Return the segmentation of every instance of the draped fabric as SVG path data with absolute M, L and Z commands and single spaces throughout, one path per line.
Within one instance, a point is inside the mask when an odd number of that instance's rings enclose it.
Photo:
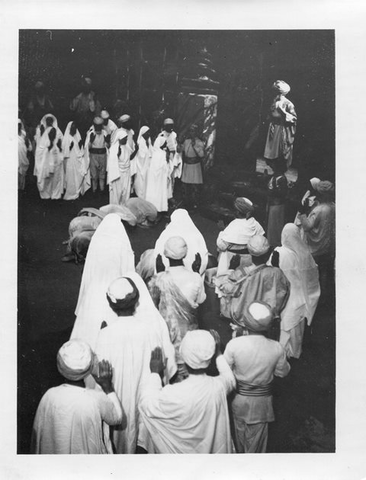
M 279 252 L 279 266 L 286 276 L 290 283 L 290 293 L 288 301 L 281 314 L 281 333 L 280 342 L 287 349 L 288 353 L 292 354 L 298 358 L 301 353 L 302 336 L 294 334 L 289 338 L 287 333 L 298 327 L 303 332 L 303 326 L 299 324 L 306 319 L 309 326 L 311 324 L 318 302 L 320 295 L 320 286 L 319 281 L 318 268 L 312 256 L 308 247 L 302 239 L 299 228 L 293 224 L 286 224 L 282 232 L 282 246 L 275 249 Z
M 64 185 L 64 178 L 63 155 L 57 144 L 63 138 L 62 133 L 58 127 L 57 120 L 53 115 L 47 114 L 42 119 L 36 131 L 36 144 L 35 159 L 34 174 L 37 178 L 37 185 L 41 199 L 60 199 L 63 193 Z M 56 137 L 51 148 L 49 135 L 52 128 L 56 130 Z M 53 123 L 51 128 L 46 125 L 46 117 L 53 117 Z M 44 128 L 43 134 L 40 126 Z
M 183 261 L 185 266 L 190 269 L 192 269 L 192 263 L 194 262 L 196 253 L 200 254 L 202 263 L 199 271 L 202 276 L 207 268 L 208 256 L 208 251 L 204 238 L 190 217 L 187 211 L 183 209 L 176 209 L 171 216 L 171 221 L 159 237 L 155 245 L 155 259 L 159 253 L 162 255 L 164 266 L 169 267 L 169 260 L 164 255 L 164 246 L 166 241 L 173 236 L 180 236 L 187 242 L 188 252 Z
M 69 122 L 66 128 L 62 142 L 62 151 L 64 158 L 65 171 L 64 186 L 65 191 L 64 196 L 64 200 L 74 200 L 85 193 L 90 187 L 90 172 L 88 167 L 87 158 L 84 154 L 84 148 L 78 146 L 81 139 L 78 129 L 73 137 L 70 133 L 70 130 L 73 122 Z
M 102 221 L 92 238 L 87 255 L 82 277 L 78 300 L 75 312 L 76 318 L 70 338 L 79 338 L 87 342 L 94 349 L 101 324 L 106 314 L 110 308 L 106 296 L 107 289 L 111 282 L 125 273 L 134 270 L 134 256 L 129 239 L 120 218 L 117 214 L 109 214 Z
M 132 280 L 139 291 L 139 300 L 134 315 L 119 317 L 110 309 L 105 318 L 108 325 L 100 331 L 96 347 L 96 353 L 99 359 L 105 359 L 111 362 L 113 369 L 113 383 L 118 397 L 121 401 L 124 414 L 124 420 L 121 426 L 115 427 L 112 432 L 112 439 L 118 454 L 126 453 L 133 454 L 137 445 L 146 446 L 152 441 L 142 423 L 138 410 L 138 404 L 140 397 L 141 384 L 150 374 L 150 365 L 151 351 L 157 347 L 162 348 L 164 363 L 166 359 L 166 366 L 164 379 L 166 383 L 176 373 L 176 367 L 174 349 L 169 338 L 168 328 L 165 322 L 154 305 L 143 281 L 135 271 L 124 275 Z
M 157 137 L 154 143 L 153 151 L 146 177 L 146 185 L 145 200 L 149 201 L 157 208 L 158 212 L 167 211 L 168 209 L 168 184 L 169 166 L 166 159 L 166 153 L 159 147 L 166 141 L 161 137 Z
M 130 196 L 131 186 L 130 157 L 133 150 L 131 148 L 128 144 L 124 145 L 120 145 L 118 141 L 128 136 L 124 129 L 120 129 L 115 132 L 113 144 L 112 144 L 108 155 L 107 164 L 107 184 L 109 184 L 110 204 L 124 205 Z
M 134 188 L 136 194 L 140 199 L 145 199 L 146 194 L 146 190 L 147 174 L 150 164 L 153 153 L 153 149 L 150 137 L 147 142 L 143 136 L 148 130 L 149 132 L 149 127 L 144 126 L 139 130 L 139 135 L 137 140 L 138 150 L 137 154 L 131 162 L 134 164 L 133 170 L 135 171 Z
M 26 145 L 26 132 L 23 123 L 19 120 L 21 127 L 21 131 L 18 135 L 18 181 L 19 179 L 18 186 L 19 189 L 23 190 L 25 186 L 25 177 L 29 167 L 29 160 L 27 154 L 27 152 L 32 150 L 31 143 L 30 141 L 28 148 Z

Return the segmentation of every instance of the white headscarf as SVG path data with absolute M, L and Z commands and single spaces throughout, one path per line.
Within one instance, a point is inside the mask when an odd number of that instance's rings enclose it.
M 76 129 L 76 132 L 74 136 L 71 135 L 70 130 L 73 123 L 73 121 L 70 121 L 67 125 L 62 142 L 62 151 L 65 158 L 69 157 L 70 153 L 70 145 L 71 141 L 75 142 L 73 147 L 78 155 L 82 154 L 83 152 L 84 151 L 79 148 L 79 143 L 81 139 L 81 137 L 78 129 Z
M 151 157 L 153 152 L 153 146 L 152 148 L 151 138 L 148 138 L 148 139 L 147 143 L 143 135 L 151 129 L 147 126 L 142 126 L 139 132 L 137 143 L 139 147 L 139 155 L 141 152 L 141 157 L 145 157 L 147 153 L 149 157 Z
M 112 281 L 128 272 L 134 270 L 134 254 L 127 234 L 119 216 L 113 213 L 106 216 L 97 229 L 91 240 L 87 255 L 82 278 L 77 306 L 75 312 L 77 316 L 71 338 L 80 338 L 88 342 L 94 350 L 95 344 L 101 323 L 110 307 L 107 301 L 106 294 L 108 287 Z
M 302 318 L 306 317 L 309 326 L 311 322 L 316 309 L 320 294 L 320 289 L 318 272 L 318 268 L 314 260 L 306 243 L 301 239 L 300 230 L 295 224 L 289 223 L 284 226 L 281 237 L 282 246 L 277 248 L 280 256 L 279 266 L 283 271 L 290 282 L 291 286 L 289 298 L 285 308 L 281 314 L 281 328 L 287 331 L 296 326 Z
M 127 143 L 121 146 L 121 155 L 122 156 L 118 157 L 119 146 L 119 140 L 120 140 L 129 136 L 126 131 L 122 129 L 119 129 L 114 132 L 113 141 L 108 155 L 107 162 L 107 185 L 116 180 L 120 178 L 120 167 L 123 163 L 128 169 L 131 161 L 129 160 L 132 150 Z
M 60 374 L 69 380 L 76 381 L 81 380 L 92 372 L 94 355 L 89 345 L 84 341 L 74 339 L 76 340 L 71 340 L 62 345 L 57 354 L 57 367 Z
M 191 269 L 197 252 L 201 257 L 201 263 L 200 274 L 204 273 L 206 269 L 208 260 L 208 250 L 203 236 L 191 219 L 187 211 L 183 209 L 176 209 L 171 216 L 171 222 L 169 223 L 156 242 L 155 247 L 155 259 L 159 253 L 162 255 L 164 265 L 168 268 L 169 262 L 164 253 L 164 247 L 166 242 L 169 238 L 177 236 L 181 237 L 186 241 L 188 249 L 187 255 L 184 259 L 184 264 L 187 268 Z

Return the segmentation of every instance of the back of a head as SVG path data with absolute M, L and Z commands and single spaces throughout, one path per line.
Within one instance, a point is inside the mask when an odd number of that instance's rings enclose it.
M 107 293 L 107 299 L 111 308 L 118 316 L 122 316 L 126 315 L 131 314 L 135 311 L 137 303 L 139 299 L 139 291 L 134 282 L 130 278 L 126 277 L 119 277 L 112 282 L 109 287 Z
M 183 360 L 190 369 L 195 370 L 207 369 L 215 352 L 216 344 L 214 339 L 210 332 L 203 330 L 194 330 L 192 331 L 188 331 L 181 342 L 180 350 L 180 354 Z
M 268 331 L 271 327 L 273 322 L 273 312 L 269 304 L 259 301 L 255 301 L 246 307 L 243 318 L 245 327 L 250 331 L 254 333 L 264 333 Z
M 174 260 L 181 260 L 185 258 L 187 254 L 188 249 L 186 241 L 182 237 L 178 236 L 174 236 L 169 238 L 166 242 L 164 246 L 164 255 L 168 258 Z
M 68 380 L 73 381 L 78 381 L 83 379 L 91 373 L 93 366 L 94 355 L 89 345 L 83 341 L 76 338 L 65 343 L 59 350 L 57 356 L 57 368 L 61 375 Z
M 247 248 L 249 253 L 252 257 L 253 263 L 257 265 L 260 264 L 265 263 L 269 257 L 270 253 L 270 246 L 267 238 L 262 235 L 255 235 L 248 239 Z

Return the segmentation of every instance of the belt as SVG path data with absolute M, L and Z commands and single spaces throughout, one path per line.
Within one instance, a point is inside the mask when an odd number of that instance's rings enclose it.
M 90 153 L 95 154 L 105 154 L 106 152 L 106 148 L 104 147 L 102 148 L 90 148 L 89 151 Z
M 200 163 L 200 158 L 198 157 L 185 157 L 184 162 L 185 163 L 189 165 L 197 164 Z
M 271 396 L 272 394 L 272 382 L 268 384 L 262 385 L 256 385 L 252 384 L 242 381 L 237 381 L 237 384 L 236 391 L 239 395 L 248 396 L 254 396 L 258 397 L 263 396 Z
M 249 254 L 248 248 L 244 247 L 240 249 L 235 249 L 232 247 L 230 248 L 228 248 L 227 251 L 234 254 L 243 255 Z

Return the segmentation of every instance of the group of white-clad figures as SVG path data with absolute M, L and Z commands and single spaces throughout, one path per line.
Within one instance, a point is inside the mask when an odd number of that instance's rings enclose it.
M 162 130 L 152 144 L 150 128 L 146 126 L 141 127 L 136 142 L 131 125 L 131 117 L 125 113 L 118 120 L 118 127 L 109 117 L 108 110 L 102 110 L 100 116 L 96 116 L 83 142 L 75 121 L 68 122 L 64 135 L 59 128 L 56 117 L 52 114 L 45 114 L 37 127 L 34 140 L 35 156 L 34 174 L 37 178 L 37 185 L 41 199 L 55 199 L 74 200 L 91 188 L 93 192 L 104 191 L 106 182 L 109 187 L 109 204 L 125 205 L 134 190 L 136 196 L 153 204 L 159 212 L 168 211 L 168 200 L 173 197 L 174 181 L 182 176 L 182 157 L 178 150 L 177 135 L 173 130 L 175 122 L 169 118 L 165 118 Z M 27 151 L 33 147 L 26 137 L 24 126 L 19 119 L 19 189 L 24 189 L 25 175 L 29 166 Z
M 208 251 L 205 240 L 186 210 L 178 209 L 172 213 L 170 221 L 153 246 L 142 254 L 136 268 L 133 250 L 120 216 L 112 212 L 103 218 L 91 240 L 84 268 L 70 341 L 61 347 L 57 356 L 57 366 L 66 383 L 47 391 L 40 402 L 34 422 L 31 452 L 36 453 L 103 453 L 130 454 L 140 448 L 149 453 L 242 453 L 267 452 L 268 423 L 274 421 L 272 390 L 274 376 L 285 377 L 290 371 L 289 357 L 300 358 L 305 324 L 311 324 L 320 296 L 318 269 L 301 229 L 294 224 L 286 224 L 282 233 L 282 245 L 272 251 L 261 226 L 253 217 L 254 206 L 250 200 L 240 197 L 234 202 L 238 217 L 217 237 L 218 261 Z M 201 316 L 199 309 L 215 291 L 221 305 Z M 219 322 L 227 326 L 231 338 L 225 346 L 215 330 L 210 330 Z M 274 323 L 279 324 L 280 334 L 275 334 Z

